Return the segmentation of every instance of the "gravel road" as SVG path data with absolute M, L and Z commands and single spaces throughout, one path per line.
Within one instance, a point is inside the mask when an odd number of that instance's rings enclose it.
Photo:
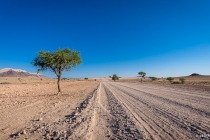
M 187 91 L 182 89 L 177 89 L 166 87 L 129 83 L 104 82 L 102 85 L 110 90 L 118 101 L 122 104 L 127 112 L 135 118 L 134 121 L 136 124 L 136 126 L 141 133 L 144 139 L 164 139 L 168 140 L 173 139 L 199 139 L 201 135 L 209 139 L 208 134 L 210 134 L 210 94 L 206 92 Z
M 151 85 L 136 83 L 114 82 L 104 81 L 99 84 L 97 89 L 89 95 L 89 97 L 78 106 L 75 111 L 50 125 L 46 128 L 42 128 L 39 133 L 43 135 L 47 139 L 58 139 L 56 138 L 65 139 L 90 139 L 94 140 L 119 139 L 143 139 L 152 140 L 150 139 L 159 140 L 182 140 L 205 139 L 210 139 L 210 93 L 183 89 L 179 88 L 173 88 L 155 85 Z

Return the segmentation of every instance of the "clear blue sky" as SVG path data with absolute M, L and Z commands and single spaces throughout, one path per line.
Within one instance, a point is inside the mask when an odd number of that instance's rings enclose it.
M 155 76 L 160 77 L 189 75 L 194 72 L 210 76 L 210 0 L 131 0 L 133 1 L 125 0 L 64 0 L 60 1 L 48 0 L 0 0 L 0 69 L 5 68 L 18 68 L 32 72 L 36 72 L 36 68 L 29 63 L 37 56 L 37 52 L 41 50 L 54 51 L 58 49 L 67 47 L 79 51 L 83 60 L 83 64 L 69 72 L 65 72 L 63 77 L 102 77 L 111 75 L 116 73 L 120 76 L 125 77 L 137 76 L 139 71 L 145 71 L 148 76 Z M 49 77 L 55 77 L 54 73 L 50 72 L 44 72 L 43 74 Z

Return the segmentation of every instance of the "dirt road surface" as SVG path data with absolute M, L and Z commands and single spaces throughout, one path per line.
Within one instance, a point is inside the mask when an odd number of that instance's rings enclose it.
M 156 85 L 151 85 L 136 83 L 109 82 L 104 80 L 94 88 L 92 90 L 86 99 L 81 102 L 75 109 L 67 114 L 62 113 L 57 119 L 50 123 L 46 123 L 45 119 L 41 120 L 32 121 L 28 123 L 28 126 L 22 128 L 8 137 L 8 139 L 52 139 L 93 140 L 124 139 L 169 140 L 182 140 L 205 139 L 210 139 L 210 93 L 196 90 L 189 90 L 178 88 L 173 88 Z M 67 103 L 63 110 L 63 111 L 68 110 Z

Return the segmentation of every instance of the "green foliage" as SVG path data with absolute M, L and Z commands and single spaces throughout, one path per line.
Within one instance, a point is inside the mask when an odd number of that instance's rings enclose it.
M 83 79 L 88 80 L 88 78 L 86 77 Z
M 170 83 L 175 79 L 173 77 L 168 77 L 167 79 Z
M 1 83 L 0 84 L 12 84 L 9 82 L 3 82 Z
M 183 84 L 184 84 L 186 79 L 184 78 L 179 78 L 179 79 L 182 85 Z
M 75 67 L 81 64 L 81 60 L 82 61 L 79 55 L 81 53 L 68 49 L 70 48 L 65 48 L 67 49 L 59 49 L 55 52 L 40 51 L 37 57 L 33 60 L 32 64 L 35 66 L 39 67 L 38 72 L 43 71 L 45 71 L 49 69 L 51 70 L 58 76 L 60 72 L 64 70 L 69 71 L 71 70 L 71 68 Z
M 146 73 L 141 71 L 142 72 L 137 73 L 141 76 L 142 76 L 142 78 L 146 76 Z
M 113 74 L 112 80 L 117 81 L 115 80 L 119 80 L 119 77 L 115 74 Z
M 60 88 L 59 83 L 62 73 L 62 71 L 69 71 L 77 66 L 81 64 L 82 60 L 81 61 L 80 53 L 69 49 L 70 48 L 65 48 L 67 49 L 58 49 L 58 50 L 54 52 L 42 51 L 39 52 L 37 57 L 31 62 L 34 66 L 38 67 L 38 72 L 43 71 L 49 70 L 53 71 L 56 75 L 58 79 L 58 92 L 61 92 Z
M 153 81 L 158 80 L 158 78 L 154 77 L 148 77 Z
M 60 80 L 68 80 L 68 78 L 63 78 Z
M 175 81 L 171 84 L 180 84 L 180 82 L 176 81 Z

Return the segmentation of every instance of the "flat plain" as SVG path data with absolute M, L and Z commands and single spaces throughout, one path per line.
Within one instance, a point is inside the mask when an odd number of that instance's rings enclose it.
M 204 138 L 209 140 L 210 128 L 210 93 L 208 88 L 208 84 L 199 86 L 204 86 L 208 89 L 199 88 L 192 84 L 178 85 L 171 85 L 167 83 L 145 81 L 141 83 L 137 80 L 132 80 L 113 82 L 107 78 L 106 79 L 94 81 L 95 80 L 83 81 L 74 80 L 70 81 L 62 81 L 61 85 L 63 92 L 61 96 L 56 95 L 57 88 L 55 80 L 39 80 L 30 82 L 26 80 L 26 84 L 19 84 L 18 81 L 13 84 L 4 84 L 0 85 L 0 107 L 1 111 L 0 114 L 1 118 L 0 123 L 0 139 L 82 139 L 102 140 L 111 139 L 152 139 L 156 140 L 199 139 Z

